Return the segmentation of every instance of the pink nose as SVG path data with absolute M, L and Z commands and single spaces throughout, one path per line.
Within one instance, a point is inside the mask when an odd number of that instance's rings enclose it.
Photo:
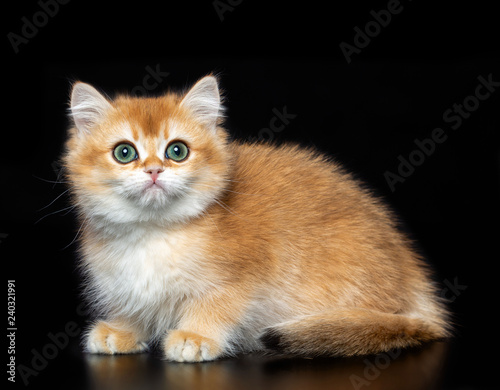
M 159 173 L 163 172 L 163 169 L 160 167 L 149 167 L 145 169 L 145 172 L 150 174 L 153 181 L 155 183 L 159 175 Z

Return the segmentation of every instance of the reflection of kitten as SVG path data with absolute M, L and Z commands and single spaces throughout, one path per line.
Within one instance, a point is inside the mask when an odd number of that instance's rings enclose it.
M 351 355 L 375 353 L 394 348 L 412 346 L 447 336 L 446 313 L 436 296 L 427 272 L 408 240 L 396 228 L 391 212 L 336 164 L 312 150 L 289 145 L 278 147 L 265 144 L 242 144 L 229 141 L 226 131 L 220 125 L 222 110 L 216 78 L 207 75 L 184 95 L 170 93 L 155 99 L 120 96 L 111 102 L 86 83 L 75 83 L 70 103 L 74 126 L 70 131 L 64 162 L 81 223 L 81 263 L 87 280 L 87 295 L 101 319 L 93 324 L 85 338 L 86 351 L 97 353 L 131 353 L 145 350 L 149 341 L 162 340 L 166 359 L 178 361 L 205 361 L 229 354 L 265 348 L 304 355 Z

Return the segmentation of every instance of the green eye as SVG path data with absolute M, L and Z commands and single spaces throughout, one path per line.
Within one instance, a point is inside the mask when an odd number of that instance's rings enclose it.
M 178 141 L 174 142 L 167 147 L 166 153 L 166 157 L 178 162 L 185 160 L 188 157 L 189 151 L 188 147 L 183 143 Z
M 129 145 L 131 144 L 123 143 L 125 144 L 120 144 L 116 146 L 113 152 L 113 154 L 115 158 L 118 162 L 126 164 L 136 159 L 137 157 L 137 153 L 133 146 Z

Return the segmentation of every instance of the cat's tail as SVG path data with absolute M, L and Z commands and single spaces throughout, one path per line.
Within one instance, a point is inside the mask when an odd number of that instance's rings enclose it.
M 305 316 L 294 320 L 281 323 L 265 329 L 260 339 L 266 349 L 273 351 L 304 356 L 348 356 L 374 354 L 396 349 L 417 346 L 423 343 L 448 337 L 449 333 L 444 322 L 438 319 L 434 321 L 422 317 L 387 313 L 359 308 L 328 311 L 320 314 Z

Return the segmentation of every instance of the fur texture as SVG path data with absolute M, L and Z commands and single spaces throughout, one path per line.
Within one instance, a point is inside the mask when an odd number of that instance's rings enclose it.
M 86 281 L 86 295 L 99 318 L 90 328 L 84 341 L 86 350 L 95 353 L 130 353 L 144 351 L 150 341 L 162 341 L 166 359 L 177 361 L 206 361 L 240 352 L 265 348 L 308 356 L 319 355 L 345 356 L 373 353 L 414 345 L 448 336 L 447 314 L 437 297 L 427 271 L 408 239 L 398 231 L 390 210 L 335 163 L 315 151 L 292 145 L 279 146 L 230 142 L 221 124 L 222 106 L 216 79 L 207 75 L 186 93 L 147 98 L 120 96 L 110 101 L 88 84 L 76 83 L 73 87 L 71 109 L 74 125 L 70 130 L 64 161 L 73 199 L 79 210 L 81 265 Z M 112 157 L 116 146 L 127 142 L 138 154 L 132 162 L 121 163 Z M 166 150 L 174 141 L 181 141 L 190 149 L 187 159 L 178 162 L 166 155 Z

